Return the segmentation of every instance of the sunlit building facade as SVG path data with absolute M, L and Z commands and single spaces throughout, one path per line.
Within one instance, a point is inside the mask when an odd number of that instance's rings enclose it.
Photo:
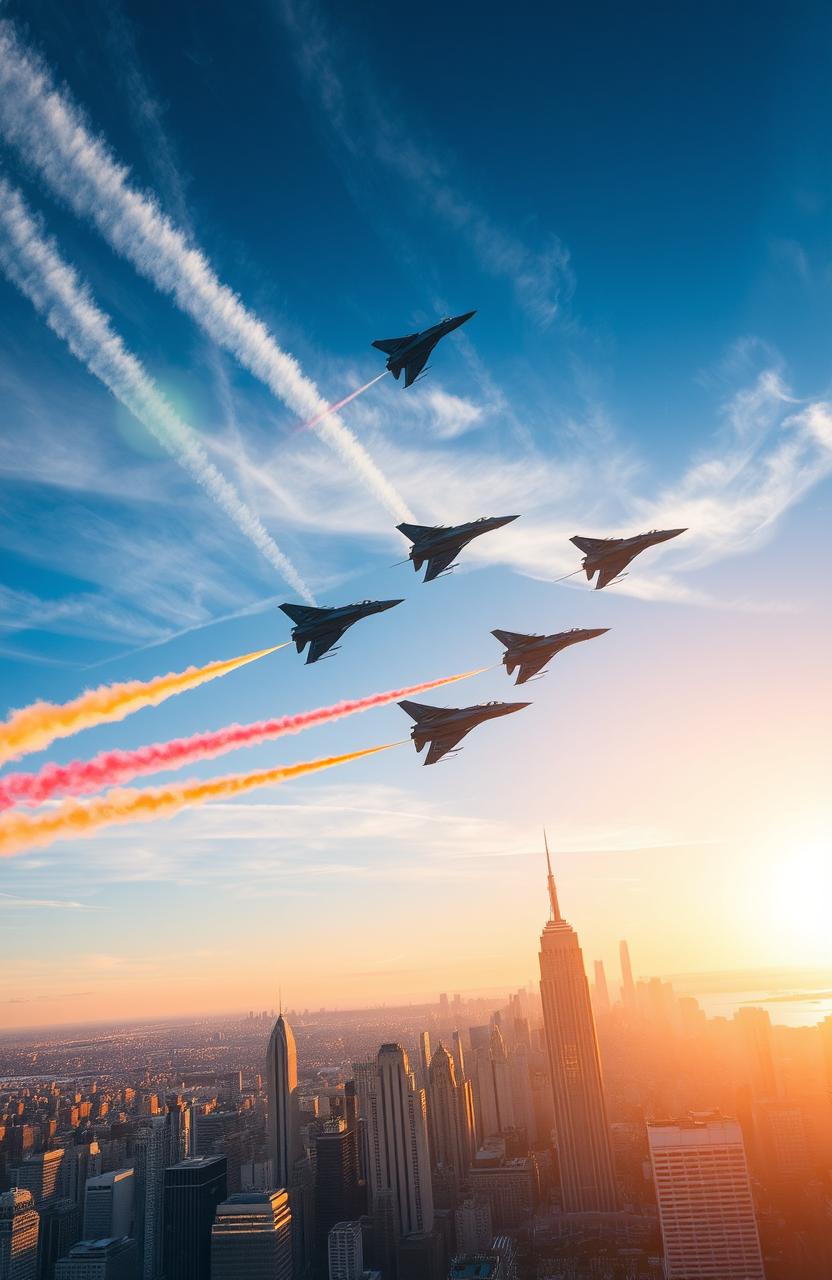
M 15 1187 L 0 1195 L 0 1280 L 36 1280 L 38 1259 L 39 1218 L 30 1190 Z
M 738 1122 L 717 1115 L 699 1120 L 694 1118 L 672 1123 L 648 1124 L 648 1141 L 663 1241 L 666 1280 L 764 1280 L 764 1272 L 741 1128 Z
M 243 1192 L 231 1196 L 217 1207 L 215 1219 L 211 1232 L 211 1280 L 284 1280 L 293 1280 L 291 1216 L 287 1191 Z

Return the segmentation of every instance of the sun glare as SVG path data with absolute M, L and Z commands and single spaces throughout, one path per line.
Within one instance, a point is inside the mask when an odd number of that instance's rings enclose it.
M 827 838 L 818 837 L 809 840 L 783 845 L 773 882 L 775 916 L 796 942 L 813 955 L 825 950 L 832 961 L 832 945 L 829 920 L 832 916 L 832 842 Z

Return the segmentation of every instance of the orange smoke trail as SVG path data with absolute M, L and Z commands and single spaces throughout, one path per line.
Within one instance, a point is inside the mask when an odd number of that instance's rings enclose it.
M 237 748 L 251 746 L 338 720 L 347 716 L 390 704 L 483 673 L 483 668 L 338 703 L 312 711 L 286 715 L 245 725 L 234 724 L 221 729 L 128 750 L 103 751 L 89 761 L 74 760 L 63 766 L 49 762 L 37 773 L 13 773 L 0 777 L 0 812 L 21 801 L 41 805 L 60 792 L 68 795 L 98 792 L 105 788 L 126 784 L 141 775 L 185 767 L 217 756 Z
M 149 821 L 171 817 L 186 807 L 204 804 L 212 800 L 230 798 L 262 786 L 274 785 L 387 750 L 400 743 L 392 743 L 308 762 L 245 774 L 229 775 L 205 782 L 194 781 L 146 790 L 129 789 L 115 790 L 105 796 L 85 803 L 67 799 L 54 813 L 30 816 L 14 811 L 0 821 L 0 856 L 10 857 L 30 849 L 92 833 L 108 825 L 134 821 Z
M 136 680 L 97 687 L 64 704 L 38 702 L 12 713 L 5 722 L 0 723 L 0 764 L 45 747 L 53 741 L 105 722 L 118 721 L 144 707 L 155 706 L 174 695 L 197 687 L 284 647 L 279 645 L 226 660 L 213 662 L 201 667 L 190 667 L 182 672 L 156 677 L 148 681 Z

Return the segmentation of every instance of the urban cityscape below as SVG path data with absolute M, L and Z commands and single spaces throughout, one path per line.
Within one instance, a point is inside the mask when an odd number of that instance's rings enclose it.
M 746 1003 L 729 1016 L 707 1017 L 698 1000 L 659 978 L 637 979 L 626 941 L 620 943 L 620 976 L 595 961 L 589 982 L 576 928 L 563 915 L 553 874 L 547 865 L 547 914 L 540 940 L 540 981 L 498 1000 L 444 993 L 432 1004 L 348 1011 L 250 1010 L 235 1016 L 6 1035 L 0 1041 L 0 1276 L 5 1280 L 479 1280 L 823 1280 L 832 1270 L 832 1015 L 813 1026 L 774 1025 L 767 1010 Z

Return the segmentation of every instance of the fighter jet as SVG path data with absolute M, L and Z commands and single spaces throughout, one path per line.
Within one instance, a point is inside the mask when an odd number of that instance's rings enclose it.
M 589 580 L 598 572 L 595 590 L 603 588 L 620 575 L 638 554 L 649 547 L 678 536 L 687 530 L 683 528 L 663 531 L 655 530 L 628 538 L 598 539 L 575 535 L 569 540 L 585 553 L 582 565 Z
M 425 331 L 405 335 L 401 337 L 373 341 L 372 346 L 388 355 L 387 368 L 398 381 L 403 368 L 405 372 L 404 388 L 410 387 L 422 372 L 434 348 L 443 337 L 469 320 L 477 312 L 472 311 L 458 316 L 445 319 Z
M 290 635 L 300 653 L 308 643 L 309 651 L 306 660 L 307 664 L 316 662 L 334 647 L 349 627 L 364 617 L 387 610 L 403 602 L 402 600 L 366 601 L 334 608 L 316 608 L 304 605 L 283 604 L 278 607 L 296 624 Z
M 518 666 L 519 671 L 515 684 L 520 685 L 539 673 L 556 654 L 569 646 L 604 634 L 610 628 L 590 629 L 576 629 L 550 635 L 529 635 L 501 630 L 495 630 L 491 632 L 506 648 L 502 661 L 510 676 Z
M 428 742 L 430 746 L 424 765 L 431 765 L 456 748 L 458 743 L 474 728 L 484 720 L 509 714 L 530 705 L 526 702 L 514 703 L 491 702 L 486 704 L 457 709 L 431 706 L 410 701 L 403 701 L 398 704 L 415 722 L 410 735 L 417 751 L 421 752 Z
M 457 526 L 449 527 L 432 527 L 401 523 L 396 528 L 413 543 L 409 556 L 417 573 L 424 562 L 428 562 L 424 582 L 431 581 L 449 569 L 463 548 L 477 536 L 501 527 L 520 517 L 516 516 L 483 518 Z

